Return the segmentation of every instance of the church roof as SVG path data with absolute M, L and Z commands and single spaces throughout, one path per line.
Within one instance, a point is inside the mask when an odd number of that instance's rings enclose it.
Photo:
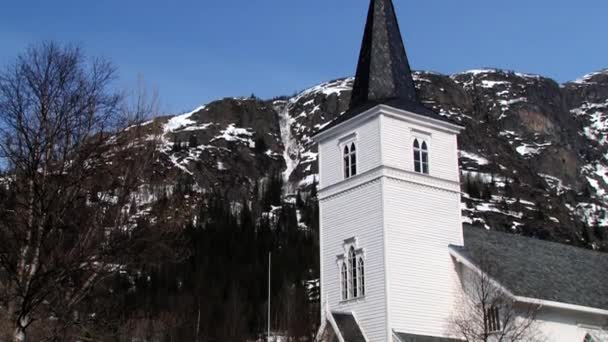
M 337 118 L 321 131 L 324 131 L 352 118 L 361 113 L 378 105 L 382 104 L 451 123 L 450 120 L 423 106 L 418 99 L 410 67 L 392 0 L 371 0 L 361 49 L 358 64 L 349 110 Z
M 394 334 L 397 338 L 399 342 L 454 342 L 458 341 L 460 342 L 461 340 L 454 339 L 442 337 L 423 336 L 419 335 L 415 335 L 403 333 L 394 332 Z
M 516 296 L 608 310 L 608 254 L 584 249 L 562 244 L 477 228 L 464 224 L 464 246 L 449 246 L 469 261 L 476 265 Z
M 353 342 L 367 342 L 360 328 L 353 315 L 348 313 L 332 313 L 335 322 L 344 341 Z

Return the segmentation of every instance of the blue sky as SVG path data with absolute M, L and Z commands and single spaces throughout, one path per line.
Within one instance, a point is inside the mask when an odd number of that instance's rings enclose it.
M 29 44 L 49 39 L 81 44 L 88 54 L 105 56 L 113 61 L 119 69 L 122 85 L 133 84 L 140 74 L 150 86 L 158 87 L 164 111 L 181 112 L 220 97 L 257 95 L 265 98 L 292 93 L 315 84 L 354 73 L 369 0 L 195 0 L 191 1 L 131 0 L 84 1 L 80 0 L 5 0 L 0 11 L 0 65 L 8 63 Z M 606 25 L 608 1 L 598 0 L 460 0 L 394 0 L 412 67 L 444 73 L 453 73 L 480 67 L 497 67 L 549 76 L 561 82 L 577 78 L 587 73 L 608 67 L 608 29 Z

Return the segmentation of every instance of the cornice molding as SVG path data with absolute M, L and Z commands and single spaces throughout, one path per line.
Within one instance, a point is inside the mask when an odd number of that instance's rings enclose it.
M 355 176 L 344 180 L 324 188 L 319 191 L 319 200 L 323 201 L 347 194 L 360 188 L 376 183 L 383 178 L 394 181 L 398 181 L 427 187 L 431 189 L 458 194 L 461 192 L 459 182 L 421 174 L 412 171 L 408 171 L 386 166 L 380 166 Z

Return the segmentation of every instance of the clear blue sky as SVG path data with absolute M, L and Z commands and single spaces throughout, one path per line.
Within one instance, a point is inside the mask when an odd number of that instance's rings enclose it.
M 9 62 L 29 44 L 48 39 L 81 44 L 89 54 L 106 56 L 117 65 L 123 83 L 135 82 L 138 74 L 143 75 L 147 83 L 159 89 L 164 110 L 179 112 L 220 97 L 257 95 L 266 98 L 294 92 L 323 81 L 354 74 L 369 0 L 195 0 L 191 1 L 131 0 L 3 0 L 0 12 L 0 65 Z M 608 66 L 608 1 L 602 0 L 424 0 L 394 0 L 410 59 L 413 68 L 450 73 L 481 67 L 496 67 L 546 75 L 562 82 Z

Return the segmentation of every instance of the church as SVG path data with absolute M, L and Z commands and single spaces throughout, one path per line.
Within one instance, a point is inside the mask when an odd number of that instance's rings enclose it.
M 321 341 L 357 342 L 474 341 L 560 341 L 577 342 L 608 341 L 608 255 L 575 247 L 493 231 L 462 224 L 458 136 L 464 128 L 424 106 L 418 99 L 392 0 L 371 0 L 349 110 L 314 135 L 319 153 L 320 254 L 321 266 L 321 326 L 318 334 Z

